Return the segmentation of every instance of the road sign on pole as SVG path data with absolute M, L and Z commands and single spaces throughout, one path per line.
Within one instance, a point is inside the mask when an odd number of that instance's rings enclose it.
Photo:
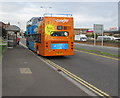
M 120 32 L 120 0 L 118 3 L 118 29 Z
M 102 35 L 102 47 L 103 45 L 103 25 L 101 24 L 94 24 L 94 45 L 96 45 L 96 35 L 97 33 L 101 33 Z

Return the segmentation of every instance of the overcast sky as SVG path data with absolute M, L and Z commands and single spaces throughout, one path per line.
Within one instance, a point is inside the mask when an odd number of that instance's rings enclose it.
M 21 26 L 25 31 L 26 26 L 26 22 L 33 17 L 39 17 L 43 15 L 45 13 L 49 13 L 66 14 L 73 14 L 74 20 L 74 27 L 79 28 L 92 28 L 93 26 L 93 24 L 103 24 L 105 28 L 105 29 L 109 29 L 111 27 L 117 27 L 118 25 L 118 2 L 43 2 L 45 3 L 41 2 L 1 2 L 0 7 L 1 11 L 0 12 L 0 21 L 2 21 L 6 23 L 10 22 L 13 25 L 18 25 L 18 23 L 19 21 Z M 44 8 L 39 8 L 42 6 Z M 48 8 L 51 7 L 53 8 Z

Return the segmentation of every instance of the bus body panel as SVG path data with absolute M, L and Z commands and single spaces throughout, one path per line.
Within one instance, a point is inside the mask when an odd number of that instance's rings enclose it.
M 29 45 L 28 44 L 29 49 L 34 50 L 32 51 L 36 50 L 34 48 L 34 42 L 28 41 Z

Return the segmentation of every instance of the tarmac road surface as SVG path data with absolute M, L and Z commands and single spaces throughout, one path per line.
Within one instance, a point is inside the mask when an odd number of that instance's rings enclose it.
M 32 53 L 27 49 L 21 46 L 17 46 L 12 49 L 8 49 L 5 53 L 3 59 L 3 72 L 2 76 L 3 78 L 3 82 L 2 95 L 5 96 L 88 96 L 87 94 L 71 82 L 54 70 L 45 63 L 39 59 L 38 60 L 37 56 Z

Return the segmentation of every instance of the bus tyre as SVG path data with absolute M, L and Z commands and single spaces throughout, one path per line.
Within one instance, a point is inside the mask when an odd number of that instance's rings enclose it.
M 27 48 L 30 50 L 31 50 L 29 47 Z
M 37 55 L 41 55 L 39 53 L 38 47 L 36 51 Z

